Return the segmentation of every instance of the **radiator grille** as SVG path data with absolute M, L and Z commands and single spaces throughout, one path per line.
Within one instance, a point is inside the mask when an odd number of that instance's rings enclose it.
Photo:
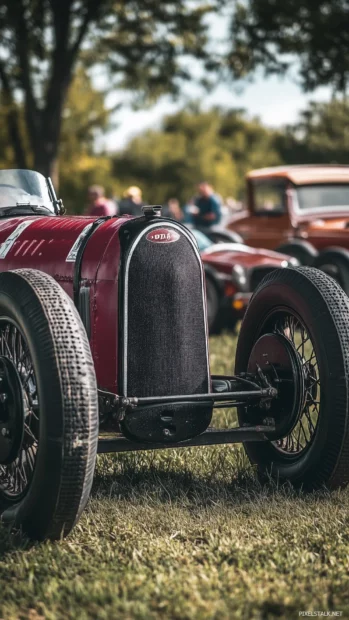
M 145 229 L 133 242 L 126 256 L 125 266 L 123 391 L 125 395 L 137 397 L 205 393 L 209 390 L 209 378 L 205 310 L 203 294 L 203 278 L 201 262 L 189 234 L 172 224 L 166 224 L 166 229 L 176 230 L 179 239 L 171 243 L 155 243 L 146 238 L 150 230 L 155 231 L 157 224 Z

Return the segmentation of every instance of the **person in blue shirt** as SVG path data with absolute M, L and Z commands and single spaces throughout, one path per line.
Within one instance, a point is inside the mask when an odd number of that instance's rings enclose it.
M 198 195 L 195 199 L 195 204 L 198 212 L 192 215 L 192 220 L 194 225 L 199 228 L 205 228 L 219 224 L 221 217 L 221 204 L 219 198 L 214 193 L 212 186 L 208 182 L 204 181 L 198 185 Z

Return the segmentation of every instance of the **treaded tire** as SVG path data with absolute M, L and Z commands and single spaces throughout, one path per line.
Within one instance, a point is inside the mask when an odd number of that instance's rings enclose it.
M 39 402 L 39 439 L 35 465 L 30 484 L 23 499 L 17 503 L 2 498 L 2 521 L 21 527 L 26 534 L 35 539 L 56 539 L 68 534 L 80 516 L 88 499 L 93 479 L 98 439 L 98 411 L 97 388 L 93 362 L 85 329 L 71 300 L 53 278 L 39 271 L 23 269 L 0 274 L 0 317 L 7 317 L 18 326 L 27 344 L 34 368 Z
M 318 252 L 311 243 L 300 239 L 295 239 L 287 243 L 282 244 L 275 249 L 275 251 L 284 254 L 289 255 L 295 258 L 299 261 L 301 265 L 308 266 L 316 266 L 315 261 L 318 256 Z
M 304 268 L 275 270 L 264 278 L 252 298 L 242 323 L 237 347 L 235 373 L 246 371 L 250 354 L 254 344 L 262 333 L 268 317 L 274 308 L 280 307 L 298 314 L 310 335 L 318 364 L 320 383 L 320 406 L 316 430 L 312 441 L 305 453 L 289 461 L 277 454 L 271 442 L 262 443 L 245 443 L 244 447 L 251 462 L 257 465 L 259 473 L 263 476 L 267 473 L 279 480 L 289 480 L 295 485 L 310 490 L 325 486 L 331 489 L 344 486 L 349 482 L 349 425 L 348 421 L 349 393 L 349 299 L 336 282 L 321 271 L 310 268 Z M 240 424 L 247 422 L 246 409 L 241 407 L 238 412 Z

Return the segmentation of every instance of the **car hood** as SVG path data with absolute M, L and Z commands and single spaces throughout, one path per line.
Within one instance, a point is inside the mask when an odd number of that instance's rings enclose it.
M 231 267 L 238 263 L 247 267 L 264 266 L 268 265 L 278 267 L 285 267 L 285 261 L 289 263 L 292 257 L 269 250 L 253 248 L 243 244 L 233 243 L 219 243 L 210 247 L 201 254 L 203 261 L 211 264 L 224 265 Z

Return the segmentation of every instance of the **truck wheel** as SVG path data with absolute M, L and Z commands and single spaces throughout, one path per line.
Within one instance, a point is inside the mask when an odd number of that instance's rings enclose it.
M 260 337 L 271 333 L 286 342 L 298 369 L 299 385 L 303 385 L 297 408 L 293 410 L 287 403 L 275 401 L 274 418 L 283 411 L 281 424 L 287 419 L 287 431 L 264 443 L 245 443 L 245 449 L 252 463 L 256 464 L 259 472 L 263 475 L 267 473 L 278 480 L 288 480 L 296 486 L 309 490 L 325 486 L 332 489 L 346 485 L 349 480 L 349 300 L 337 283 L 320 271 L 310 268 L 286 269 L 274 271 L 263 280 L 252 299 L 242 324 L 236 355 L 236 373 L 247 371 L 252 350 Z M 239 407 L 240 424 L 251 423 L 252 410 L 248 407 Z M 290 388 L 290 402 L 294 399 L 298 378 Z M 259 410 L 260 419 L 269 415 Z M 257 416 L 255 407 L 253 416 Z
M 68 534 L 79 517 L 87 502 L 93 478 L 98 438 L 98 406 L 96 381 L 90 349 L 85 330 L 72 302 L 60 286 L 49 276 L 39 271 L 23 270 L 0 273 L 0 512 L 2 521 L 22 528 L 27 535 L 36 539 L 55 539 Z
M 314 262 L 318 256 L 318 252 L 309 242 L 297 239 L 295 239 L 287 243 L 281 245 L 276 248 L 275 251 L 294 257 L 299 261 L 301 265 L 312 266 L 314 265 Z
M 339 247 L 332 247 L 334 248 L 329 248 L 320 253 L 318 257 L 315 261 L 314 266 L 328 274 L 338 282 L 348 296 L 349 294 L 349 252 L 347 249 Z

